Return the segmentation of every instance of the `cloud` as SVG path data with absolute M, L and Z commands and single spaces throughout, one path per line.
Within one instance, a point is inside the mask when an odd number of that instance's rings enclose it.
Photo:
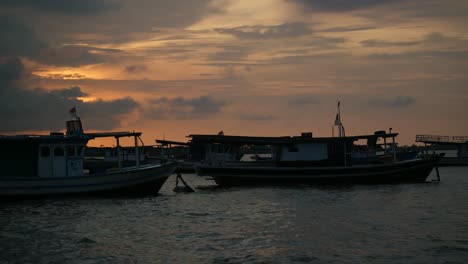
M 301 96 L 301 97 L 290 99 L 292 100 L 289 100 L 288 104 L 292 106 L 299 106 L 315 104 L 319 103 L 319 102 L 316 96 Z
M 447 51 L 430 50 L 426 51 L 406 52 L 392 54 L 388 53 L 374 53 L 367 56 L 368 59 L 385 60 L 387 61 L 392 60 L 426 60 L 443 59 L 447 59 L 452 60 L 453 63 L 456 60 L 461 60 L 463 61 L 468 59 L 468 51 L 459 50 Z
M 272 26 L 246 26 L 231 28 L 216 28 L 215 31 L 221 34 L 228 34 L 240 39 L 252 39 L 256 40 L 263 39 L 290 38 L 298 37 L 310 34 L 312 32 L 309 28 L 307 23 L 299 22 L 293 22 Z
M 222 51 L 220 51 L 209 54 L 208 59 L 208 60 L 213 61 L 237 61 L 245 59 L 248 55 L 250 50 L 248 47 L 238 46 L 231 46 L 227 45 L 225 46 L 224 46 Z
M 99 13 L 117 8 L 119 6 L 117 2 L 113 1 L 105 0 L 81 0 L 77 1 L 43 0 L 38 1 L 34 0 L 0 0 L 0 7 L 7 8 L 22 8 L 34 10 L 44 12 L 63 13 L 72 14 L 94 14 Z
M 411 46 L 416 45 L 422 43 L 418 41 L 388 41 L 376 39 L 370 39 L 368 40 L 362 41 L 360 42 L 362 46 L 367 47 L 381 47 L 400 46 Z
M 60 66 L 78 66 L 101 63 L 109 61 L 112 56 L 121 52 L 120 50 L 99 48 L 90 46 L 80 45 L 64 45 L 57 47 L 52 47 L 40 38 L 38 34 L 30 27 L 17 17 L 10 15 L 0 15 L 0 36 L 2 40 L 0 43 L 0 57 L 7 57 L 24 56 L 44 64 Z
M 439 32 L 433 32 L 426 35 L 421 39 L 416 41 L 392 41 L 377 39 L 370 39 L 360 42 L 362 46 L 369 47 L 381 47 L 402 46 L 412 46 L 421 44 L 438 45 L 448 45 L 464 47 L 468 42 L 464 39 L 456 37 L 447 36 Z
M 151 118 L 162 119 L 180 119 L 201 118 L 205 118 L 219 114 L 223 108 L 227 103 L 224 101 L 214 99 L 209 96 L 202 96 L 194 98 L 188 98 L 180 97 L 172 98 L 163 97 L 156 99 L 149 100 L 150 106 L 146 112 Z
M 2 121 L 1 132 L 10 132 L 32 130 L 59 130 L 64 128 L 63 122 L 67 117 L 69 108 L 76 106 L 83 118 L 85 129 L 109 130 L 120 126 L 120 116 L 130 113 L 138 108 L 138 104 L 132 99 L 128 97 L 109 101 L 105 101 L 101 99 L 95 101 L 85 102 L 79 98 L 90 95 L 77 86 L 61 89 L 49 91 L 41 88 L 28 89 L 22 86 L 22 81 L 27 80 L 28 75 L 23 65 L 19 59 L 14 58 L 8 60 L 0 65 L 0 118 Z
M 78 45 L 68 45 L 55 48 L 49 48 L 42 51 L 35 59 L 40 62 L 45 64 L 59 66 L 78 66 L 94 64 L 105 62 L 109 61 L 115 55 L 122 52 L 120 50 L 112 49 L 105 49 L 88 46 Z
M 308 11 L 309 10 L 328 11 L 332 12 L 336 12 L 349 11 L 359 9 L 363 9 L 375 6 L 388 4 L 393 3 L 402 2 L 406 0 L 292 0 L 299 4 Z
M 21 79 L 22 78 L 26 75 L 26 72 L 24 67 L 19 58 L 10 58 L 5 61 L 5 62 L 0 64 L 0 89 L 7 89 L 14 82 Z
M 128 73 L 133 74 L 145 72 L 147 69 L 148 68 L 144 65 L 130 65 L 125 68 L 125 71 Z
M 29 57 L 37 55 L 40 51 L 47 46 L 39 37 L 33 29 L 27 25 L 21 20 L 14 16 L 10 15 L 0 14 L 0 57 L 5 56 L 29 56 Z
M 349 32 L 360 31 L 376 29 L 378 27 L 374 26 L 370 26 L 352 26 L 334 27 L 321 30 L 321 32 L 338 32 L 336 33 Z
M 268 114 L 248 113 L 250 114 L 245 113 L 244 114 L 240 114 L 238 115 L 239 119 L 243 120 L 260 121 L 266 121 L 275 120 L 276 118 L 276 116 Z
M 414 97 L 410 96 L 398 96 L 394 98 L 377 98 L 371 99 L 370 104 L 374 106 L 386 107 L 395 108 L 403 108 L 408 107 L 415 104 L 416 103 L 416 99 Z

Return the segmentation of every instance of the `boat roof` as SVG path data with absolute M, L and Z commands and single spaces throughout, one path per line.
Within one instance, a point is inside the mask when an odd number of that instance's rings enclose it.
M 142 132 L 100 132 L 96 133 L 87 133 L 84 135 L 88 135 L 94 138 L 111 137 L 119 138 L 122 137 L 141 136 Z
M 96 138 L 109 137 L 113 137 L 118 138 L 122 137 L 139 136 L 143 133 L 139 132 L 111 132 L 93 133 L 89 133 L 73 135 L 67 135 L 60 132 L 53 132 L 49 135 L 0 135 L 0 140 L 17 141 L 29 141 L 52 142 L 81 142 L 91 140 Z
M 267 137 L 240 136 L 220 135 L 211 135 L 193 134 L 188 136 L 191 140 L 192 143 L 223 143 L 227 144 L 252 145 L 269 145 L 290 144 L 294 143 L 315 142 L 324 142 L 337 141 L 341 142 L 345 141 L 352 142 L 363 139 L 370 139 L 387 138 L 396 137 L 399 133 L 378 133 L 380 134 L 364 135 L 351 136 L 341 137 L 315 137 L 297 136 Z
M 55 134 L 51 135 L 0 135 L 0 141 L 18 141 L 41 142 L 48 142 L 52 143 L 56 142 L 60 142 L 64 143 L 65 142 L 69 143 L 86 142 L 93 138 L 86 135 L 72 135 Z
M 156 139 L 155 142 L 164 145 L 190 145 L 190 143 L 186 142 L 182 142 L 166 140 L 160 140 Z

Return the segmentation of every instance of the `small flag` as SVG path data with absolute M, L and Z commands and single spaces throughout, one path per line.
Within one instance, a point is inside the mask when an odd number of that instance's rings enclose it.
M 74 107 L 70 109 L 69 112 L 72 117 L 75 118 L 77 117 L 76 112 L 76 107 Z

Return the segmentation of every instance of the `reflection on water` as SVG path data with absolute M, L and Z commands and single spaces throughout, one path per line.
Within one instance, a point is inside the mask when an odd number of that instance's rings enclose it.
M 357 185 L 339 186 L 310 186 L 243 188 L 214 188 L 214 182 L 188 174 L 184 178 L 194 187 L 198 186 L 195 193 L 173 193 L 175 178 L 170 178 L 157 197 L 135 198 L 70 198 L 12 201 L 3 200 L 0 204 L 0 263 L 14 262 L 19 263 L 363 263 L 464 263 L 468 258 L 468 168 L 440 168 L 442 183 L 364 186 Z

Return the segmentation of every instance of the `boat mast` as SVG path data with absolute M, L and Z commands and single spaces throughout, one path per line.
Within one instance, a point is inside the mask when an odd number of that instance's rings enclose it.
M 345 137 L 345 130 L 343 125 L 341 121 L 340 105 L 340 101 L 339 100 L 337 106 L 338 112 L 335 119 L 335 126 L 339 127 L 338 128 L 338 137 Z M 333 131 L 332 132 L 334 135 Z

